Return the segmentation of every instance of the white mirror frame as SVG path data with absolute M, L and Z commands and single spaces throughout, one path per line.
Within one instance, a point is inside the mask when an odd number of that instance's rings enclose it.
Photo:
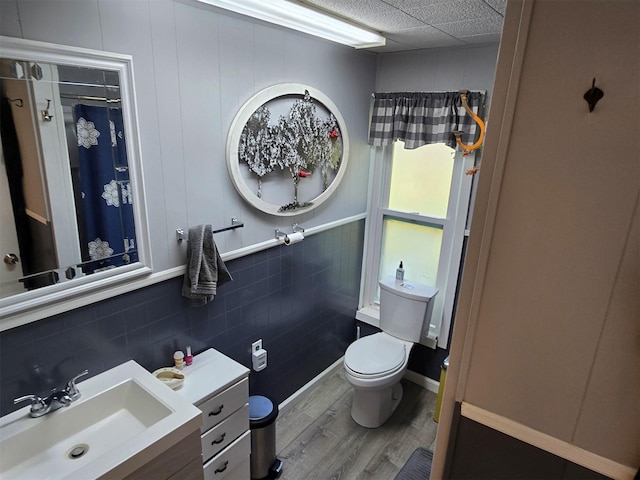
M 345 122 L 336 105 L 322 92 L 312 87 L 303 84 L 293 83 L 284 83 L 269 87 L 259 92 L 248 100 L 241 108 L 232 122 L 227 141 L 227 164 L 230 177 L 236 189 L 245 200 L 255 208 L 272 215 L 281 216 L 293 216 L 305 213 L 319 206 L 330 197 L 339 185 L 346 171 L 349 151 L 349 138 Z M 334 179 L 327 189 L 313 199 L 313 205 L 290 211 L 279 211 L 280 206 L 267 202 L 256 195 L 254 191 L 246 184 L 241 175 L 238 154 L 238 150 L 241 134 L 251 115 L 261 106 L 270 101 L 280 97 L 294 95 L 303 97 L 307 91 L 313 99 L 318 101 L 336 118 L 342 139 L 342 154 L 340 166 Z
M 122 111 L 130 177 L 134 198 L 133 205 L 138 253 L 138 262 L 53 285 L 14 295 L 0 300 L 0 331 L 5 330 L 112 296 L 116 290 L 123 293 L 117 286 L 143 275 L 148 275 L 152 272 L 151 253 L 143 180 L 141 153 L 138 129 L 137 110 L 134 88 L 133 61 L 132 56 L 8 37 L 0 36 L 0 57 L 11 58 L 61 65 L 91 68 L 114 71 L 119 74 Z M 98 293 L 109 291 L 101 297 Z M 91 300 L 86 299 L 91 293 Z

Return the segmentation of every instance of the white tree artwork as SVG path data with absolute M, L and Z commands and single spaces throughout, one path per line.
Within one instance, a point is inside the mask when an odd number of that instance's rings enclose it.
M 302 88 L 296 84 L 287 84 L 269 89 L 250 100 L 236 117 L 230 133 L 228 149 L 228 167 L 236 188 L 250 203 L 264 211 L 277 215 L 294 215 L 310 209 L 325 200 L 336 188 L 344 172 L 347 157 L 348 141 L 342 118 L 329 99 L 318 92 L 311 93 L 310 87 Z M 271 187 L 272 199 L 267 198 L 264 187 L 266 182 Z M 288 177 L 288 194 L 282 194 L 283 183 Z M 295 86 L 293 93 L 285 90 Z M 278 194 L 272 195 L 276 189 Z
M 270 112 L 265 106 L 261 106 L 254 112 L 245 126 L 242 133 L 239 145 L 239 157 L 247 164 L 249 168 L 258 178 L 258 185 L 257 196 L 262 197 L 262 177 L 273 170 L 272 156 L 272 150 L 274 147 L 274 142 L 273 127 L 269 126 L 270 116 Z

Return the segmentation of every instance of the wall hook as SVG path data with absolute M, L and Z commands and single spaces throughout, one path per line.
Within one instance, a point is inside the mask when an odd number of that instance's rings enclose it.
M 592 87 L 585 93 L 583 98 L 586 100 L 589 106 L 589 112 L 593 112 L 595 106 L 600 99 L 604 97 L 604 92 L 599 88 L 595 86 L 596 80 L 594 76 L 592 83 Z
M 42 120 L 47 122 L 51 122 L 53 117 L 54 116 L 49 113 L 50 104 L 51 100 L 50 99 L 46 99 L 47 101 L 47 105 L 46 109 L 42 110 L 41 111 Z
M 12 98 L 7 98 L 8 102 L 12 103 L 18 107 L 22 108 L 24 103 L 23 100 L 21 98 L 11 99 Z

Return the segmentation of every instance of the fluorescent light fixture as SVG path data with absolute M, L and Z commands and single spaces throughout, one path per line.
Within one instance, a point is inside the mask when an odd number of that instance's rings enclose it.
M 198 0 L 198 1 L 237 13 L 289 28 L 326 39 L 356 48 L 366 48 L 384 46 L 386 42 L 386 38 L 377 33 L 369 31 L 328 15 L 289 1 L 283 0 Z

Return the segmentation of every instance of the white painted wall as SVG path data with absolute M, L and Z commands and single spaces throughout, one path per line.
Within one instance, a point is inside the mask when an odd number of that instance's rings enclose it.
M 438 91 L 479 90 L 487 90 L 490 96 L 493 84 L 498 51 L 498 44 L 494 45 L 430 49 L 387 54 L 379 56 L 376 80 L 376 92 L 409 92 L 418 91 L 429 92 Z
M 376 56 L 369 52 L 359 51 L 187 1 L 167 0 L 0 0 L 0 34 L 15 37 L 96 49 L 133 55 L 142 155 L 148 207 L 154 272 L 158 272 L 185 264 L 186 245 L 176 243 L 175 229 L 203 223 L 226 227 L 234 215 L 245 222 L 244 228 L 215 236 L 222 253 L 272 239 L 277 226 L 287 229 L 295 222 L 309 228 L 365 212 L 369 172 L 369 151 L 367 136 L 370 95 L 375 85 Z M 228 177 L 225 156 L 226 139 L 231 122 L 243 103 L 264 87 L 283 82 L 303 83 L 316 88 L 332 99 L 344 117 L 350 135 L 351 147 L 348 168 L 342 183 L 333 197 L 313 211 L 300 216 L 283 219 L 258 212 L 241 199 Z

